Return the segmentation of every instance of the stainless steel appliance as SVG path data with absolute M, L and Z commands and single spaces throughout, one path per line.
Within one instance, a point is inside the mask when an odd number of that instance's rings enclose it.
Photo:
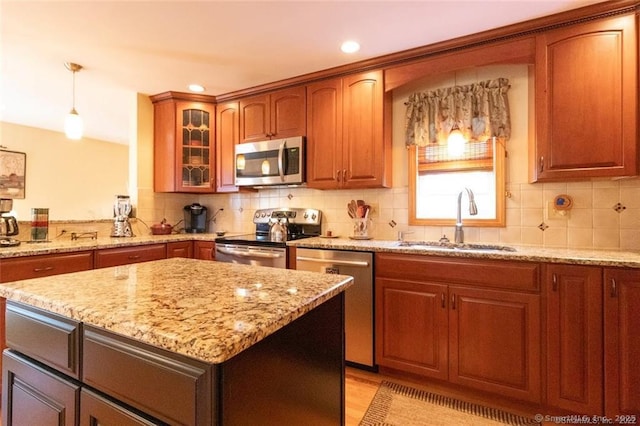
M 302 136 L 288 138 L 238 144 L 235 147 L 235 185 L 240 186 L 300 185 L 304 183 L 305 173 L 304 140 Z
M 315 209 L 293 208 L 258 209 L 254 214 L 253 221 L 256 228 L 254 233 L 216 238 L 215 243 L 217 261 L 283 268 L 287 267 L 288 263 L 287 256 L 286 241 L 317 236 L 321 234 L 321 223 L 322 215 L 321 211 Z M 281 231 L 287 233 L 280 238 L 274 233 L 273 238 L 271 232 L 273 224 L 277 221 L 282 226 Z
M 373 254 L 369 252 L 360 252 L 336 250 L 297 248 L 296 260 L 297 270 L 348 275 L 354 277 L 354 284 L 345 291 L 345 360 L 350 365 L 371 370 L 377 370 L 374 355 L 374 313 L 373 280 Z
M 111 234 L 112 237 L 130 237 L 134 236 L 129 219 L 129 216 L 132 210 L 130 197 L 125 195 L 117 195 L 114 205 L 114 223 L 112 227 Z
M 207 218 L 207 207 L 201 205 L 197 203 L 193 203 L 184 207 L 184 213 L 185 233 L 202 233 L 206 232 Z
M 17 219 L 10 213 L 13 208 L 13 199 L 0 199 L 0 247 L 10 247 L 19 245 L 20 241 L 10 237 L 19 235 L 19 229 Z

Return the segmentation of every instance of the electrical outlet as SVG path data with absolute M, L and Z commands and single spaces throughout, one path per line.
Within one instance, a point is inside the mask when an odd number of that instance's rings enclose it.
M 570 210 L 559 210 L 554 207 L 554 201 L 547 201 L 547 207 L 545 210 L 545 220 L 568 220 L 570 216 Z

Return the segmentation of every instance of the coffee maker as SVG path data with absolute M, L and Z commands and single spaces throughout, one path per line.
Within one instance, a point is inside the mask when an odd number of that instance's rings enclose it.
M 18 235 L 19 231 L 17 219 L 9 213 L 13 210 L 13 199 L 6 199 L 2 198 L 0 201 L 0 247 L 16 246 L 20 244 L 19 240 L 9 237 Z
M 111 233 L 111 237 L 134 237 L 129 219 L 129 215 L 132 209 L 130 197 L 125 195 L 117 195 L 114 207 L 114 222 Z
M 184 207 L 184 213 L 185 233 L 206 233 L 207 217 L 207 207 L 201 205 L 197 203 L 193 203 Z

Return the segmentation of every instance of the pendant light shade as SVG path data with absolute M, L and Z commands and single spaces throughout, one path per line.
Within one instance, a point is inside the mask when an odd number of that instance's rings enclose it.
M 82 66 L 74 63 L 66 62 L 65 67 L 72 72 L 73 78 L 72 105 L 72 109 L 66 117 L 64 127 L 67 138 L 74 140 L 81 140 L 83 133 L 83 122 L 75 108 L 75 73 L 79 71 L 83 68 Z
M 447 152 L 450 157 L 460 157 L 464 154 L 466 141 L 463 134 L 460 129 L 456 123 L 452 128 L 448 136 L 447 141 Z

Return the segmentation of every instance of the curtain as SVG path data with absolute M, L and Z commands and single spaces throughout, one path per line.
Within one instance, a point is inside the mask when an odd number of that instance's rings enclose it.
M 500 78 L 462 86 L 456 86 L 411 94 L 407 103 L 406 128 L 406 146 L 416 145 L 421 146 L 444 143 L 453 127 L 456 123 L 468 141 L 484 141 L 494 136 L 508 140 L 510 136 L 510 119 L 507 93 L 510 86 L 508 79 Z

